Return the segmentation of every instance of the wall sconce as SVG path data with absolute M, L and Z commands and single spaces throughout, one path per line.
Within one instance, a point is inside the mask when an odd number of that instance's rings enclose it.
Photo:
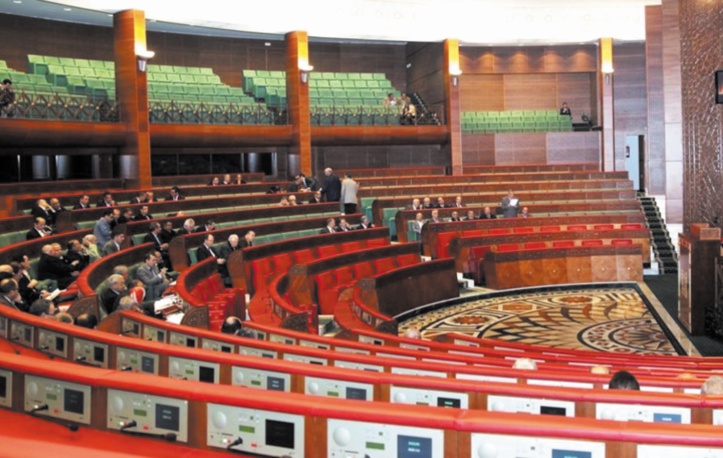
M 459 76 L 461 76 L 462 72 L 459 68 L 451 68 L 449 73 L 450 73 L 452 85 L 457 88 L 459 81 Z
M 605 84 L 610 83 L 611 75 L 614 71 L 613 62 L 613 47 L 612 38 L 600 38 L 600 69 L 604 76 L 605 74 Z
M 138 71 L 142 73 L 145 73 L 147 69 L 147 61 L 151 59 L 155 56 L 155 51 L 150 51 L 146 49 L 136 49 L 136 55 L 137 59 Z
M 313 66 L 307 64 L 304 66 L 300 66 L 299 69 L 301 73 L 301 82 L 304 84 L 308 84 L 309 77 L 314 68 Z

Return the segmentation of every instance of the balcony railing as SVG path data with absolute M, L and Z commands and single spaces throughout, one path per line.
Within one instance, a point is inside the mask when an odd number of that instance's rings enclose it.
M 85 96 L 65 94 L 28 93 L 21 91 L 16 93 L 15 101 L 8 114 L 9 118 L 25 119 L 56 120 L 83 122 L 119 122 L 118 108 L 114 100 L 104 99 L 95 99 Z

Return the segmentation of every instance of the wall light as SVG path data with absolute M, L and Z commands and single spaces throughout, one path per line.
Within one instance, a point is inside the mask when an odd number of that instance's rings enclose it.
M 449 72 L 451 77 L 452 85 L 456 87 L 458 84 L 459 80 L 459 76 L 461 76 L 462 72 L 459 68 L 460 67 L 453 67 L 452 69 L 451 67 Z
M 308 84 L 309 76 L 312 71 L 313 71 L 314 67 L 310 65 L 306 64 L 305 66 L 300 66 L 299 69 L 301 73 L 301 82 L 304 84 Z
M 137 59 L 138 71 L 142 73 L 145 73 L 147 69 L 147 61 L 151 59 L 155 56 L 155 52 L 146 49 L 142 49 L 136 48 L 136 51 L 135 51 Z
M 601 72 L 604 74 L 610 74 L 614 73 L 613 60 L 613 49 L 612 38 L 600 38 L 600 52 Z

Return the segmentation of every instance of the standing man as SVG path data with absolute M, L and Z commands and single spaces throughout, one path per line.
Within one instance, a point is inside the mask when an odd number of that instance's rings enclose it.
M 333 170 L 330 168 L 326 168 L 324 171 L 325 177 L 324 181 L 324 185 L 322 189 L 322 193 L 326 198 L 326 202 L 336 202 L 340 201 L 341 195 L 341 181 L 337 176 L 333 174 Z
M 518 212 L 519 208 L 519 199 L 515 197 L 514 192 L 510 189 L 507 195 L 502 199 L 500 207 L 502 208 L 503 212 L 503 216 L 506 218 L 513 218 L 517 217 Z
M 345 173 L 341 186 L 341 201 L 344 206 L 344 212 L 346 215 L 356 213 L 357 209 L 357 193 L 360 185 L 355 181 L 354 181 L 349 173 Z
M 113 219 L 113 211 L 111 210 L 104 211 L 102 216 L 96 223 L 94 230 L 94 234 L 97 240 L 98 247 L 102 250 L 104 246 L 107 242 L 111 240 L 112 235 L 111 222 Z

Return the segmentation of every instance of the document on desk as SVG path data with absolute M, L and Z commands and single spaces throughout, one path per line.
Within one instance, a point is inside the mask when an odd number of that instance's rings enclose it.
M 517 198 L 511 198 L 509 204 L 511 206 L 517 206 L 519 202 L 519 199 Z

